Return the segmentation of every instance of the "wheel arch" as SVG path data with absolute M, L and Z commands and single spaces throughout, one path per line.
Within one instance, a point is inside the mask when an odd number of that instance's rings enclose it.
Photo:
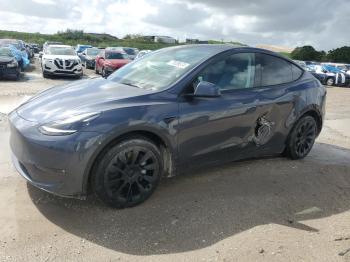
M 164 175 L 166 177 L 170 177 L 175 175 L 175 162 L 174 151 L 170 143 L 167 139 L 160 135 L 156 132 L 148 130 L 143 130 L 133 130 L 120 134 L 109 137 L 96 151 L 90 159 L 89 163 L 84 173 L 83 182 L 83 186 L 82 191 L 84 195 L 91 192 L 91 178 L 99 160 L 108 150 L 108 149 L 122 141 L 134 137 L 142 137 L 149 140 L 155 144 L 159 149 L 163 155 Z
M 288 141 L 291 132 L 301 118 L 308 115 L 313 117 L 315 120 L 317 124 L 317 135 L 319 135 L 322 129 L 323 123 L 323 119 L 321 111 L 319 110 L 317 105 L 310 105 L 310 106 L 306 108 L 302 111 L 300 112 L 291 126 L 287 137 L 286 142 Z

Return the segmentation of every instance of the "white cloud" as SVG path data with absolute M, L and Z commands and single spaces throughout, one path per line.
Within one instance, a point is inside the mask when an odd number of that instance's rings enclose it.
M 0 23 L 0 29 L 34 32 L 52 33 L 69 28 L 74 29 L 81 29 L 87 32 L 106 32 L 120 37 L 130 33 L 169 35 L 182 40 L 186 38 L 215 39 L 233 40 L 253 45 L 266 43 L 293 47 L 297 45 L 311 44 L 318 48 L 327 50 L 336 47 L 349 44 L 348 29 L 350 22 L 350 6 L 347 0 L 325 0 L 317 3 L 313 0 L 301 0 L 287 1 L 265 0 L 263 4 L 258 0 L 124 0 L 87 0 L 83 1 L 75 0 L 1 0 Z

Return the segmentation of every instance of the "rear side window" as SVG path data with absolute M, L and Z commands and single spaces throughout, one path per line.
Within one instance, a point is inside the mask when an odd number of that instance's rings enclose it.
M 292 64 L 280 58 L 264 54 L 260 54 L 261 72 L 261 85 L 264 86 L 269 86 L 282 84 L 290 82 L 293 82 Z
M 300 78 L 303 73 L 303 70 L 296 66 L 292 64 L 291 67 L 292 65 L 292 75 L 293 81 L 294 81 Z

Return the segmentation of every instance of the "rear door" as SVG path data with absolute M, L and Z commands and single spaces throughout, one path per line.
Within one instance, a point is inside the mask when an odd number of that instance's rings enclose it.
M 294 119 L 295 115 L 295 108 L 298 106 L 296 101 L 298 100 L 304 87 L 298 80 L 302 76 L 303 72 L 301 68 L 282 58 L 271 54 L 261 53 L 257 53 L 257 67 L 260 72 L 260 79 L 254 92 L 256 97 L 257 111 L 258 118 L 256 122 L 255 133 L 253 136 L 253 142 L 256 146 L 252 156 L 258 156 L 275 153 L 279 153 L 284 150 L 286 138 L 290 130 L 290 126 Z

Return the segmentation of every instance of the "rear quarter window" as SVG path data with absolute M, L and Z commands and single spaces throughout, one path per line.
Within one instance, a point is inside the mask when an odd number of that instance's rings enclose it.
M 292 64 L 280 58 L 274 56 L 263 54 L 262 53 L 260 57 L 261 69 L 261 85 L 264 86 L 270 86 L 282 84 L 290 82 L 294 81 L 293 80 Z
M 292 65 L 292 77 L 293 81 L 297 80 L 302 76 L 303 72 L 303 70 L 296 66 L 292 64 L 291 67 Z

